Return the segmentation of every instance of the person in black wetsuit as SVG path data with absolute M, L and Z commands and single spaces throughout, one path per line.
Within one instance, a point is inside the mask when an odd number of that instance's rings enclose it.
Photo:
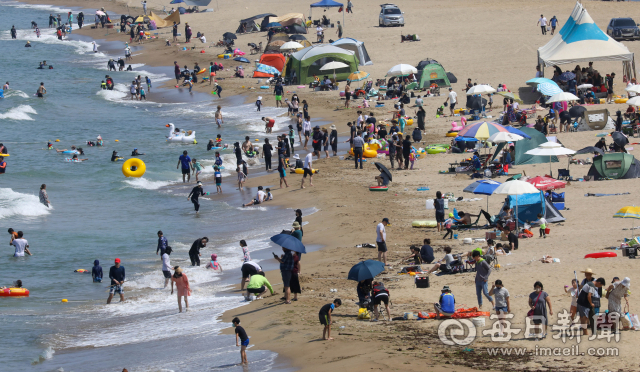
M 79 12 L 78 16 L 77 17 L 77 22 L 79 29 L 82 29 L 82 26 L 84 22 L 84 16 L 83 12 Z
M 196 212 L 198 214 L 200 205 L 199 204 L 199 196 L 205 195 L 205 194 L 202 187 L 202 182 L 199 181 L 195 187 L 192 190 L 188 196 L 187 199 L 191 201 L 194 205 L 194 207 Z
M 237 161 L 237 165 L 243 164 L 242 163 L 242 151 L 241 151 L 239 142 L 235 142 L 234 145 L 234 153 L 236 157 Z
M 17 29 L 16 31 L 15 26 L 12 26 L 11 31 L 10 29 L 11 33 L 11 37 L 12 39 L 16 39 L 17 37 Z
M 120 158 L 118 155 L 117 151 L 114 150 L 111 157 L 111 161 L 113 162 Z
M 191 262 L 192 266 L 200 266 L 200 249 L 207 246 L 206 245 L 209 239 L 205 237 L 195 240 L 191 247 L 189 251 L 189 255 Z
M 138 148 L 134 148 L 134 150 L 133 150 L 131 155 L 134 156 L 146 155 L 143 153 L 139 153 L 137 149 Z

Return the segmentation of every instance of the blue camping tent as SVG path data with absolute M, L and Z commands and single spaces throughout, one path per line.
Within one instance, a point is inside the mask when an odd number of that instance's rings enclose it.
M 549 200 L 545 198 L 542 192 L 538 193 L 526 194 L 516 196 L 514 195 L 509 195 L 505 200 L 503 207 L 500 211 L 500 217 L 504 216 L 504 207 L 508 207 L 513 210 L 514 215 L 517 215 L 519 225 L 523 225 L 528 221 L 530 222 L 538 220 L 537 214 L 542 214 L 549 223 L 555 223 L 564 221 L 565 219 Z
M 322 0 L 316 3 L 312 3 L 310 6 L 310 11 L 309 16 L 311 19 L 312 9 L 315 8 L 324 8 L 326 9 L 334 7 L 343 8 L 343 4 L 332 0 Z M 344 13 L 346 12 L 342 12 L 343 14 L 343 20 L 342 24 L 344 28 Z

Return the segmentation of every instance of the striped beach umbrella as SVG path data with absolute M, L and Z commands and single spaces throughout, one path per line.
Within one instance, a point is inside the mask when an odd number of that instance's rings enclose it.
M 349 81 L 355 82 L 363 80 L 369 77 L 370 75 L 369 73 L 362 71 L 356 71 L 352 73 L 351 73 L 348 78 Z
M 468 125 L 462 130 L 458 134 L 459 137 L 468 137 L 475 138 L 481 140 L 486 140 L 494 134 L 500 132 L 509 132 L 507 128 L 497 123 L 493 122 L 478 122 L 473 124 Z
M 613 217 L 616 218 L 629 218 L 640 219 L 640 207 L 630 206 L 626 206 L 621 209 L 616 213 L 615 213 Z
M 536 89 L 544 95 L 547 96 L 552 96 L 556 94 L 564 92 L 557 85 L 548 83 L 543 83 L 538 85 Z

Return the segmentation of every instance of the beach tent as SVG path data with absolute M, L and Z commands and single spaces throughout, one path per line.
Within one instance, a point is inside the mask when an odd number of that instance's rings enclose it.
M 280 41 L 287 42 L 289 41 L 289 37 L 286 33 L 282 32 L 275 34 L 271 37 L 270 43 L 272 43 L 275 41 Z
M 347 64 L 349 66 L 335 70 L 337 81 L 345 81 L 351 73 L 358 70 L 358 59 L 353 51 L 347 50 L 328 44 L 317 44 L 310 47 L 305 48 L 291 55 L 287 64 L 286 70 L 288 74 L 295 70 L 300 84 L 306 84 L 314 81 L 314 75 L 319 76 L 332 75 L 332 71 L 320 71 L 321 67 L 330 62 L 337 61 Z
M 186 13 L 186 9 L 183 7 L 178 7 L 177 10 L 177 12 L 181 13 L 179 14 L 184 14 Z
M 587 175 L 594 177 L 594 180 L 607 179 L 623 179 L 640 178 L 640 163 L 633 155 L 625 153 L 607 153 L 602 156 L 594 157 L 593 159 L 593 163 Z
M 636 78 L 636 72 L 634 54 L 628 48 L 621 43 L 614 40 L 598 27 L 582 4 L 577 3 L 570 17 L 557 34 L 545 45 L 538 49 L 538 64 L 544 74 L 544 66 L 553 66 L 565 64 L 585 64 L 592 61 L 623 61 L 624 76 Z
M 344 27 L 344 11 L 342 11 L 343 7 L 343 4 L 332 0 L 322 0 L 316 3 L 312 3 L 310 6 L 310 14 L 309 16 L 311 20 L 311 16 L 313 8 L 325 8 L 323 9 L 335 8 L 335 7 L 339 8 L 343 15 L 343 21 L 342 23 Z
M 283 28 L 286 34 L 307 34 L 307 28 L 304 26 L 297 24 L 293 24 Z
M 512 157 L 513 165 L 530 164 L 537 164 L 549 162 L 549 156 L 535 156 L 526 154 L 526 152 L 537 147 L 543 143 L 548 142 L 547 138 L 541 133 L 533 128 L 523 127 L 519 130 L 532 138 L 528 139 L 524 139 L 513 143 L 515 147 L 515 155 Z M 497 146 L 492 162 L 495 159 L 506 144 L 507 143 L 502 143 Z M 557 157 L 553 156 L 551 158 L 551 162 L 558 162 Z
M 542 214 L 548 223 L 556 223 L 565 221 L 565 219 L 555 206 L 549 200 L 545 198 L 543 192 L 538 193 L 517 195 L 517 209 L 516 206 L 516 195 L 510 195 L 506 198 L 499 215 L 500 218 L 504 216 L 504 207 L 510 207 L 513 211 L 515 216 L 517 212 L 518 224 L 523 225 L 528 221 L 534 221 L 538 220 L 537 214 Z
M 449 78 L 449 74 L 444 69 L 438 62 L 432 59 L 427 59 L 420 62 L 416 67 L 418 71 L 418 88 L 428 88 L 434 83 L 441 87 L 451 86 L 451 82 Z
M 615 130 L 615 123 L 611 117 L 608 109 L 602 109 L 600 110 L 591 110 L 585 111 L 583 117 L 579 119 L 577 129 L 577 131 L 607 130 Z
M 262 54 L 258 63 L 274 67 L 279 71 L 282 72 L 285 65 L 286 59 L 283 54 L 279 53 L 268 53 Z M 273 75 L 257 71 L 254 71 L 253 78 L 273 77 Z
M 246 24 L 246 32 L 266 31 L 266 26 L 269 22 L 269 17 L 274 17 L 277 15 L 270 13 L 266 13 L 264 14 L 260 14 L 246 19 L 240 20 L 240 23 L 236 33 L 243 33 L 243 24 Z
M 160 17 L 152 11 L 151 11 L 148 17 L 150 21 L 154 21 L 156 23 L 156 27 L 158 28 L 169 27 L 173 26 L 173 22 L 180 23 L 180 13 L 177 11 L 166 17 L 164 19 Z
M 373 63 L 370 58 L 364 45 L 364 42 L 351 38 L 342 38 L 332 43 L 332 45 L 348 50 L 353 51 L 358 58 L 360 66 L 372 65 Z
M 269 18 L 267 23 L 279 23 L 283 27 L 289 26 L 295 24 L 302 25 L 304 22 L 304 15 L 301 13 L 289 13 L 279 17 L 273 16 Z

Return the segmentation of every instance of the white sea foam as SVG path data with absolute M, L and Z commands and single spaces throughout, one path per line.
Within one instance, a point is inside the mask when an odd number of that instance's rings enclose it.
M 40 28 L 41 35 L 38 39 L 34 29 L 18 29 L 16 33 L 16 38 L 19 40 L 27 40 L 33 43 L 58 44 L 70 45 L 74 47 L 77 54 L 87 54 L 93 56 L 90 58 L 95 58 L 104 59 L 105 63 L 107 60 L 107 56 L 101 52 L 95 53 L 93 51 L 93 46 L 91 42 L 89 42 L 78 40 L 69 40 L 67 39 L 59 40 L 55 33 L 55 29 L 45 28 Z M 11 38 L 10 31 L 4 31 L 0 33 L 0 40 L 10 40 Z
M 10 90 L 4 92 L 4 97 L 7 98 L 14 97 L 29 98 L 29 95 L 26 93 L 22 91 L 14 89 L 10 89 Z
M 27 105 L 19 105 L 21 106 L 14 107 L 3 113 L 0 113 L 0 119 L 21 120 L 27 120 L 31 121 L 35 120 L 30 116 L 38 113 L 31 106 Z
M 73 10 L 69 8 L 64 8 L 51 5 L 41 4 L 26 4 L 18 2 L 0 2 L 0 6 L 5 6 L 17 8 L 32 9 L 41 10 L 50 12 L 55 13 L 61 13 L 59 14 L 66 13 Z M 48 25 L 43 24 L 39 27 L 45 27 Z
M 41 363 L 52 358 L 55 353 L 55 350 L 50 346 L 46 348 L 45 348 L 37 358 L 32 361 L 32 365 L 40 364 Z
M 152 190 L 156 190 L 165 186 L 172 184 L 174 182 L 166 181 L 152 181 L 142 177 L 138 178 L 128 178 L 122 181 L 131 187 L 138 189 Z
M 0 219 L 16 216 L 38 217 L 41 216 L 48 215 L 52 208 L 48 208 L 39 202 L 39 198 L 38 196 L 16 192 L 9 188 L 0 188 Z
M 129 92 L 128 88 L 124 84 L 116 83 L 113 90 L 99 90 L 96 94 L 106 100 L 114 102 L 123 100 L 124 98 L 128 96 Z

